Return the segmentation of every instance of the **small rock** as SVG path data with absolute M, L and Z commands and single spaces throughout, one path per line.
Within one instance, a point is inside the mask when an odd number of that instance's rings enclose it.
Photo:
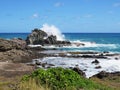
M 118 60 L 117 56 L 116 58 L 115 56 L 115 60 Z
M 103 67 L 100 66 L 96 66 L 98 67 L 95 67 L 95 69 L 99 69 Z
M 79 67 L 75 67 L 71 70 L 73 70 L 79 74 L 85 77 L 86 76 L 84 72 L 82 70 L 81 71 Z
M 35 63 L 37 65 L 41 65 L 41 61 L 40 63 L 37 59 Z
M 96 58 L 95 61 L 90 62 L 93 64 L 99 64 L 100 63 Z

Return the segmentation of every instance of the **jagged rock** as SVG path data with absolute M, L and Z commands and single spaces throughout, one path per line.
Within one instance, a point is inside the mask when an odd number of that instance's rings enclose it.
M 32 45 L 36 44 L 40 44 L 43 45 L 44 43 L 44 38 L 47 37 L 47 33 L 39 29 L 34 29 L 30 35 L 28 36 L 26 40 L 27 44 L 32 44 Z
M 70 41 L 57 41 L 57 37 L 53 35 L 50 35 L 50 36 L 45 32 L 39 29 L 34 29 L 30 35 L 28 35 L 26 40 L 27 46 L 29 44 L 33 45 L 37 44 L 44 45 L 48 44 L 49 45 L 54 45 L 52 44 L 57 45 L 70 45 L 71 44 Z
M 86 76 L 84 72 L 82 70 L 81 71 L 79 67 L 75 67 L 71 70 L 73 70 L 79 74 L 84 77 Z
M 99 62 L 96 58 L 95 61 L 90 62 L 93 64 L 99 64 Z
M 49 35 L 47 39 L 46 39 L 44 43 L 47 44 L 56 44 L 57 40 L 56 36 L 50 35 L 50 37 Z

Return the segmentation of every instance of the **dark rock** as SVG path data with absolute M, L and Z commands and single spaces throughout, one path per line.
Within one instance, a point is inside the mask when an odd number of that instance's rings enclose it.
M 56 66 L 53 64 L 47 64 L 50 66 Z
M 58 44 L 61 45 L 59 44 L 66 45 L 71 45 L 71 42 L 69 41 L 57 41 L 56 45 L 57 44 Z
M 40 47 L 42 46 L 32 47 L 28 46 L 27 49 L 29 50 L 36 51 L 40 51 L 45 50 L 47 49 Z
M 110 53 L 108 51 L 104 51 L 103 53 Z
M 118 60 L 120 58 L 115 57 L 115 60 Z
M 27 44 L 32 44 L 32 45 L 36 44 L 40 44 L 43 45 L 44 43 L 44 38 L 47 37 L 47 33 L 39 29 L 34 29 L 30 35 L 28 36 L 26 40 Z
M 43 66 L 41 67 L 44 67 L 44 69 L 47 64 L 47 62 L 45 63 L 40 64 Z
M 98 55 L 100 56 L 104 56 L 104 54 L 102 53 L 100 54 Z
M 104 72 L 106 71 L 101 71 L 101 72 L 93 76 L 97 76 L 96 77 L 101 79 L 108 76 L 108 73 Z
M 83 55 L 80 57 L 87 58 L 101 58 L 106 59 L 108 58 L 104 56 L 94 55 Z
M 100 66 L 96 66 L 95 69 L 99 69 L 103 67 Z
M 78 68 L 80 67 L 75 67 L 71 70 L 73 70 L 79 74 L 84 77 L 86 76 L 84 72 L 83 71 Z
M 41 65 L 41 61 L 40 63 L 37 59 L 35 62 L 36 65 Z
M 120 72 L 115 72 L 111 73 L 103 71 L 101 71 L 101 72 L 91 77 L 96 77 L 100 79 L 107 78 L 105 77 L 110 77 L 110 78 L 114 76 L 120 76 Z
M 45 32 L 39 29 L 34 29 L 31 34 L 27 36 L 26 42 L 27 44 L 28 46 L 28 44 L 35 45 L 39 44 L 43 46 L 46 45 L 61 45 L 59 46 L 66 45 L 70 45 L 71 44 L 70 41 L 57 41 L 57 37 L 53 35 L 50 35 L 50 36 Z
M 56 44 L 57 40 L 56 36 L 50 35 L 50 37 L 49 35 L 47 39 L 46 39 L 44 43 L 47 44 Z
M 99 64 L 99 62 L 96 58 L 95 61 L 90 62 L 93 64 Z

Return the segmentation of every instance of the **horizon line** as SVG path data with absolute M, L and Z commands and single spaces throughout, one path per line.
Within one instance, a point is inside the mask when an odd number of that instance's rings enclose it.
M 60 32 L 63 33 L 120 33 L 120 32 Z M 30 32 L 0 32 L 1 33 L 32 33 Z

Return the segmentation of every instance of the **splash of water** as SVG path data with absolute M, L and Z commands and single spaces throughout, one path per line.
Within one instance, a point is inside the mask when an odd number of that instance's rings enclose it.
M 53 25 L 43 24 L 43 27 L 41 29 L 46 32 L 50 37 L 50 35 L 54 35 L 58 38 L 56 39 L 62 41 L 65 40 L 65 37 L 55 25 Z

